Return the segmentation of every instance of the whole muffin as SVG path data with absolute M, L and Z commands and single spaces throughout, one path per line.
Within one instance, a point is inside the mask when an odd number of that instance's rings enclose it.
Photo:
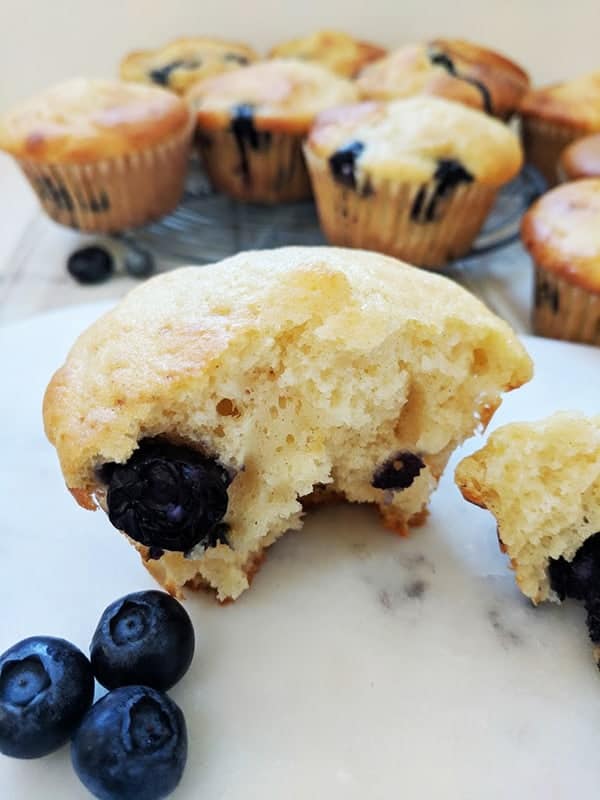
M 424 43 L 403 46 L 363 69 L 358 78 L 359 91 L 364 99 L 391 100 L 422 94 L 436 95 L 479 109 L 505 120 L 513 114 L 529 84 L 528 75 L 519 65 L 496 52 L 463 40 L 447 39 L 434 39 Z
M 375 250 L 399 257 L 416 265 L 437 268 L 467 253 L 483 224 L 500 186 L 513 178 L 521 167 L 522 157 L 518 139 L 504 124 L 463 105 L 434 97 L 419 96 L 389 103 L 368 102 L 331 110 L 320 115 L 312 130 L 305 149 L 322 228 L 328 240 L 334 244 Z
M 588 614 L 587 621 L 596 661 L 600 663 L 600 417 L 589 418 L 574 412 L 562 412 L 536 422 L 507 424 L 494 431 L 483 448 L 459 463 L 455 476 L 459 489 L 467 500 L 490 511 L 496 519 L 498 539 L 502 550 L 507 553 L 521 592 L 536 604 L 547 600 L 560 601 L 568 597 L 583 601 Z
M 535 165 L 542 173 L 551 186 L 557 182 L 557 165 L 561 153 L 568 144 L 590 133 L 600 132 L 600 72 L 595 72 L 576 79 L 542 88 L 532 89 L 522 99 L 519 111 L 522 119 L 523 138 L 526 160 Z
M 523 217 L 521 231 L 523 243 L 530 253 L 535 268 L 535 286 L 533 324 L 535 333 L 550 337 L 600 345 L 600 179 L 590 178 L 564 184 L 543 195 Z
M 584 137 L 575 141 L 564 149 L 560 155 L 558 170 L 559 178 L 568 181 L 590 177 L 600 178 L 600 133 Z
M 139 225 L 167 214 L 178 204 L 183 190 L 193 126 L 190 110 L 183 101 L 165 90 L 122 82 L 78 78 L 52 87 L 0 117 L 0 148 L 14 156 L 49 216 L 60 223 L 83 231 L 112 232 Z
M 252 48 L 244 44 L 206 37 L 186 37 L 177 39 L 159 48 L 131 52 L 120 63 L 120 76 L 123 80 L 154 84 L 167 88 L 182 96 L 193 84 L 202 79 L 245 66 L 258 60 L 258 55 Z
M 269 54 L 269 58 L 291 58 L 318 63 L 339 75 L 350 78 L 355 77 L 361 69 L 369 63 L 385 55 L 386 50 L 378 45 L 359 40 L 343 32 L 328 30 L 320 30 L 308 36 L 296 38 L 282 43 L 272 48 Z
M 271 204 L 310 197 L 311 189 L 302 152 L 302 143 L 316 115 L 324 109 L 356 100 L 358 95 L 353 83 L 335 75 L 324 67 L 295 60 L 276 59 L 240 69 L 199 83 L 190 91 L 188 98 L 196 114 L 200 155 L 215 188 L 240 200 Z
M 80 337 L 47 389 L 44 402 L 45 430 L 57 450 L 66 484 L 78 502 L 86 508 L 105 507 L 113 524 L 131 538 L 151 573 L 172 593 L 180 594 L 185 584 L 213 586 L 221 600 L 238 596 L 247 588 L 265 550 L 288 529 L 301 528 L 303 505 L 324 492 L 378 508 L 386 525 L 405 535 L 408 525 L 422 521 L 427 502 L 454 447 L 490 420 L 504 393 L 531 378 L 531 361 L 513 331 L 472 295 L 454 283 L 377 254 L 318 247 L 246 252 L 211 266 L 178 269 L 144 282 Z

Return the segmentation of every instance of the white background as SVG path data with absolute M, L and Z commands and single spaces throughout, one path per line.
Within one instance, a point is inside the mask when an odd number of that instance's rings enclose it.
M 0 108 L 54 81 L 74 75 L 114 76 L 119 60 L 127 50 L 157 45 L 179 35 L 215 35 L 247 41 L 262 51 L 279 40 L 321 27 L 336 27 L 390 46 L 437 35 L 460 36 L 500 49 L 522 63 L 539 83 L 556 80 L 600 67 L 600 0 L 400 0 L 248 0 L 25 0 L 0 0 Z

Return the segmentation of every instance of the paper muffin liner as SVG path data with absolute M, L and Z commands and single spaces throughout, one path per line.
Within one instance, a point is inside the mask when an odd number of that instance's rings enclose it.
M 431 214 L 426 213 L 436 187 L 436 183 L 381 181 L 374 190 L 367 185 L 361 192 L 341 184 L 331 174 L 327 162 L 307 150 L 306 155 L 321 226 L 328 241 L 334 245 L 372 250 L 394 256 L 415 265 L 436 269 L 442 268 L 450 261 L 468 253 L 486 218 L 497 194 L 497 187 L 474 183 L 459 185 L 448 195 L 437 200 Z
M 189 125 L 184 131 L 151 148 L 83 164 L 41 163 L 25 160 L 18 160 L 19 165 L 36 193 L 46 213 L 58 223 L 86 232 L 111 233 L 138 226 L 163 216 L 173 210 L 180 201 L 183 191 L 191 143 L 192 129 Z
M 241 201 L 269 204 L 307 199 L 313 196 L 302 150 L 303 137 L 279 132 L 254 131 L 254 138 L 241 139 L 228 129 L 200 131 L 197 137 L 200 156 L 213 187 L 217 190 Z
M 534 165 L 542 174 L 551 187 L 559 182 L 559 159 L 562 152 L 571 142 L 585 135 L 588 131 L 584 128 L 572 125 L 561 124 L 527 116 L 522 118 L 522 137 L 526 161 Z
M 592 292 L 571 283 L 538 265 L 534 265 L 535 272 L 533 317 L 532 322 L 534 331 L 537 335 L 583 343 L 600 345 L 600 292 Z

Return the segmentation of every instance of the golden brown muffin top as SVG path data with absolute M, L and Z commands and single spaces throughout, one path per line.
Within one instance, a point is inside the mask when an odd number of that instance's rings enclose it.
M 233 113 L 239 106 L 250 107 L 255 127 L 301 134 L 307 131 L 316 115 L 324 109 L 358 100 L 358 93 L 353 83 L 334 74 L 322 66 L 291 59 L 276 59 L 253 65 L 203 81 L 191 89 L 187 97 L 196 113 L 198 125 L 206 129 L 229 127 Z
M 595 177 L 600 178 L 600 134 L 594 134 L 577 140 L 567 147 L 562 153 L 560 159 L 560 167 L 568 179 L 571 180 L 588 177 Z
M 516 64 L 498 53 L 463 40 L 447 39 L 435 39 L 424 43 L 407 45 L 392 52 L 387 56 L 364 68 L 358 78 L 358 85 L 363 97 L 372 99 L 387 100 L 424 93 L 440 96 L 474 107 L 503 118 L 508 117 L 517 107 L 522 96 L 529 84 L 528 74 Z
M 385 55 L 386 50 L 378 45 L 359 40 L 343 32 L 330 30 L 320 30 L 308 36 L 295 38 L 282 43 L 272 48 L 269 54 L 269 58 L 294 58 L 318 63 L 343 77 L 353 78 L 367 64 Z
M 500 185 L 510 180 L 522 166 L 522 152 L 517 138 L 506 125 L 480 112 L 438 97 L 417 96 L 388 103 L 367 102 L 324 112 L 318 117 L 308 139 L 307 150 L 321 158 L 331 158 L 335 154 L 354 148 L 357 182 L 391 179 L 428 182 L 443 162 L 468 172 L 478 182 L 493 185 Z
M 521 228 L 522 240 L 537 265 L 588 291 L 600 293 L 600 179 L 588 178 L 564 184 L 548 192 L 538 199 L 524 216 Z
M 522 99 L 519 111 L 523 115 L 537 118 L 550 122 L 575 126 L 589 132 L 600 131 L 600 70 L 572 80 L 528 91 Z
M 186 104 L 173 94 L 162 89 L 118 81 L 77 78 L 54 86 L 18 106 L 0 117 L 0 148 L 19 159 L 52 163 L 81 163 L 119 156 L 155 145 L 184 130 L 190 123 L 190 111 Z
M 258 60 L 258 54 L 246 44 L 206 37 L 186 37 L 177 39 L 159 48 L 131 52 L 122 60 L 119 69 L 121 78 L 125 80 L 153 84 L 165 87 L 181 95 L 185 93 L 193 84 L 202 79 L 245 66 Z

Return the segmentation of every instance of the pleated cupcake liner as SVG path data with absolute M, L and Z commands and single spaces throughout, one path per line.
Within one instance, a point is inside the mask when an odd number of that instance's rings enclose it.
M 316 156 L 307 148 L 306 155 L 321 226 L 328 241 L 334 245 L 372 250 L 394 256 L 417 266 L 440 270 L 449 262 L 467 254 L 481 229 L 496 197 L 497 187 L 474 183 L 458 186 L 447 196 L 438 198 L 433 207 L 429 205 L 435 195 L 436 183 L 380 181 L 374 189 L 366 187 L 361 191 L 342 185 L 331 176 L 327 161 Z
M 534 265 L 535 270 L 533 315 L 532 324 L 535 333 L 540 336 L 596 345 L 600 345 L 600 292 L 594 292 L 581 288 L 546 270 L 538 265 Z
M 303 137 L 279 132 L 256 131 L 254 141 L 239 138 L 229 129 L 200 131 L 197 138 L 200 157 L 214 189 L 241 201 L 270 204 L 308 199 L 312 194 L 311 188 L 302 150 Z
M 562 152 L 568 145 L 588 132 L 585 128 L 538 119 L 525 115 L 522 119 L 522 138 L 526 161 L 534 165 L 542 174 L 550 186 L 556 185 L 561 177 L 559 171 L 559 159 Z
M 178 205 L 183 193 L 193 129 L 189 126 L 181 132 L 158 145 L 138 151 L 82 164 L 64 163 L 40 163 L 28 160 L 18 160 L 19 165 L 35 192 L 45 212 L 56 222 L 85 232 L 112 233 L 139 226 L 166 215 Z

